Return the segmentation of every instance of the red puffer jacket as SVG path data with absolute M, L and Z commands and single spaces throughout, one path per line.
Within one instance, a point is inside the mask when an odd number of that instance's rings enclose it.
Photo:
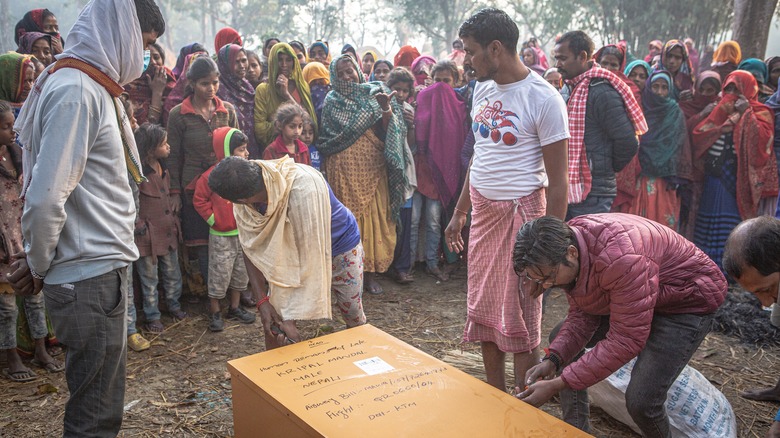
M 576 362 L 566 367 L 561 377 L 571 389 L 584 389 L 604 379 L 641 352 L 650 333 L 652 319 L 655 312 L 662 314 L 692 314 L 703 315 L 713 313 L 724 301 L 728 284 L 716 264 L 692 243 L 665 226 L 638 216 L 619 214 L 598 214 L 578 217 L 568 222 L 576 237 L 579 249 L 580 270 L 575 286 L 567 295 L 570 307 L 566 320 L 550 348 L 566 362 L 574 358 L 590 339 L 598 326 L 601 315 L 610 315 L 610 327 L 606 337 Z

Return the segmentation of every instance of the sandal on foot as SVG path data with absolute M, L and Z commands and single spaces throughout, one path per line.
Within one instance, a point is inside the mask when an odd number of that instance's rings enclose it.
M 35 358 L 31 360 L 31 364 L 37 367 L 41 368 L 46 369 L 48 373 L 56 373 L 64 371 L 66 365 L 54 359 L 50 362 L 44 363 Z
M 20 371 L 12 372 L 7 368 L 3 368 L 2 372 L 5 377 L 14 382 L 20 383 L 32 381 L 36 379 L 37 375 L 33 371 L 28 369 Z
M 440 269 L 437 267 L 433 268 L 427 268 L 426 271 L 427 274 L 437 279 L 438 281 L 445 282 L 449 280 L 449 276 Z
M 173 318 L 176 321 L 180 321 L 185 319 L 189 316 L 188 315 L 187 313 L 180 309 L 177 309 L 173 311 L 169 311 L 169 313 Z
M 49 355 L 53 357 L 58 356 L 64 353 L 64 352 L 63 348 L 58 345 L 53 345 L 48 347 L 47 351 Z
M 409 273 L 403 272 L 397 272 L 395 276 L 395 279 L 396 283 L 404 285 L 405 284 L 413 283 L 414 279 Z
M 145 326 L 145 330 L 152 333 L 162 333 L 165 329 L 164 325 L 159 321 L 161 320 L 152 320 L 154 321 L 149 321 Z

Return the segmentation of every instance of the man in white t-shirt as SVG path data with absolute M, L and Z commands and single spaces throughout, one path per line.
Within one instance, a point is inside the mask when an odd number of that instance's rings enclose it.
M 566 106 L 559 93 L 541 77 L 524 66 L 517 53 L 518 27 L 505 12 L 495 9 L 482 9 L 462 24 L 459 31 L 466 53 L 466 65 L 470 64 L 477 81 L 473 96 L 472 129 L 476 140 L 473 157 L 463 189 L 444 236 L 451 251 L 461 252 L 464 246 L 461 234 L 468 211 L 472 209 L 468 255 L 468 310 L 464 336 L 465 342 L 480 342 L 488 383 L 506 391 L 504 367 L 506 353 L 514 354 L 514 371 L 519 387 L 527 369 L 538 363 L 541 325 L 541 298 L 533 298 L 530 292 L 542 286 L 524 276 L 518 277 L 513 270 L 511 256 L 516 234 L 525 222 L 548 214 L 564 219 L 567 208 L 567 149 L 569 134 Z

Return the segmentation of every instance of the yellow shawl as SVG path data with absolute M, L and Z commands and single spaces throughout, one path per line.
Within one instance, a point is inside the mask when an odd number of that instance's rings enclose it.
M 270 285 L 270 302 L 284 320 L 298 320 L 332 318 L 330 294 L 332 271 L 331 236 L 331 211 L 329 193 L 326 182 L 320 173 L 312 167 L 295 163 L 293 159 L 286 157 L 277 160 L 259 160 L 253 161 L 262 168 L 264 181 L 268 195 L 268 205 L 265 215 L 261 214 L 251 206 L 234 204 L 234 213 L 239 233 L 239 239 L 248 258 L 265 276 Z

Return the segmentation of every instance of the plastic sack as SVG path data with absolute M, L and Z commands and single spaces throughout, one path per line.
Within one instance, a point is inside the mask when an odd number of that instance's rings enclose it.
M 730 403 L 722 393 L 694 368 L 686 366 L 669 389 L 666 402 L 666 410 L 670 422 L 672 437 L 677 438 L 736 438 L 736 418 Z M 626 408 L 625 392 L 630 380 L 631 372 L 635 362 L 635 358 L 604 380 L 588 388 L 588 395 L 591 403 L 640 434 L 639 429 L 630 416 Z

